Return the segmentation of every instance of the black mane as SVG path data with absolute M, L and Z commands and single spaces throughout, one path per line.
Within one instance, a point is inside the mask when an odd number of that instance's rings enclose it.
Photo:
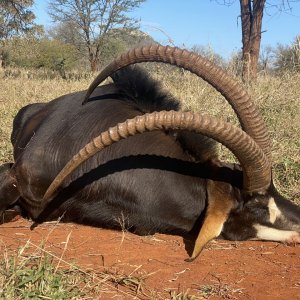
M 133 101 L 142 112 L 149 112 L 165 110 L 174 110 L 178 111 L 181 107 L 180 102 L 174 97 L 170 94 L 163 90 L 160 83 L 152 78 L 145 70 L 137 66 L 133 66 L 131 67 L 127 67 L 115 73 L 111 76 L 114 82 L 114 83 L 121 92 L 124 97 L 124 100 L 128 100 Z

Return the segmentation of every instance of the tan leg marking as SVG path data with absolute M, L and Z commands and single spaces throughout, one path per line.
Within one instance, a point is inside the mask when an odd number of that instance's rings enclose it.
M 232 194 L 232 188 L 229 184 L 208 180 L 207 186 L 208 202 L 208 206 L 204 220 L 203 224 L 196 240 L 192 256 L 186 261 L 193 261 L 201 252 L 206 244 L 215 237 L 219 236 L 222 230 L 223 226 L 228 217 L 230 210 L 233 208 L 235 200 Z

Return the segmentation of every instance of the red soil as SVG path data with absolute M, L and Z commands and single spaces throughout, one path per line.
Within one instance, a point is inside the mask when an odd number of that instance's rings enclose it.
M 27 220 L 15 218 L 13 221 L 0 225 L 0 251 L 3 252 L 4 248 L 14 250 L 24 245 L 29 239 L 32 244 L 39 246 L 45 241 L 44 249 L 52 254 L 62 258 L 64 262 L 75 262 L 81 269 L 96 272 L 106 271 L 125 274 L 138 277 L 145 276 L 145 285 L 149 294 L 151 290 L 158 299 L 174 299 L 172 295 L 189 290 L 189 294 L 199 297 L 191 299 L 204 299 L 202 295 L 214 299 L 300 299 L 300 245 L 291 246 L 270 242 L 249 241 L 245 242 L 232 242 L 220 240 L 211 242 L 195 262 L 184 262 L 188 255 L 185 244 L 182 237 L 157 234 L 153 236 L 143 237 L 137 236 L 127 232 L 121 232 L 70 224 L 61 224 L 47 223 L 40 225 L 32 231 L 28 228 L 32 224 Z M 112 299 L 114 294 L 118 295 L 114 299 L 132 299 L 133 297 L 116 289 L 114 293 L 106 296 L 102 296 L 101 299 Z M 135 299 L 150 299 L 140 292 Z

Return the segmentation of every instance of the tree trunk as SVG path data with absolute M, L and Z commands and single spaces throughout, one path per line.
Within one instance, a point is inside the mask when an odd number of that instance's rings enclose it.
M 99 57 L 95 54 L 91 48 L 90 46 L 88 49 L 89 54 L 89 58 L 90 66 L 92 72 L 96 72 L 98 69 Z
M 264 4 L 265 6 L 265 0 L 240 0 L 241 11 L 242 29 L 243 56 L 243 62 L 242 77 L 245 82 L 248 82 L 257 79 L 257 67 L 259 56 L 260 45 L 261 37 L 261 30 L 263 14 Z
M 2 46 L 0 42 L 0 69 L 4 68 L 4 55 L 3 44 Z
M 96 72 L 97 70 L 97 62 L 94 58 L 93 60 L 90 60 L 90 64 L 91 70 L 92 72 Z

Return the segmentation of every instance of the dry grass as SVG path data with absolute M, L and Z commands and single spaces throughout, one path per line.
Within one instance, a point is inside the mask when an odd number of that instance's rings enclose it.
M 229 284 L 223 283 L 219 280 L 214 280 L 207 284 L 198 285 L 194 284 L 192 289 L 188 289 L 184 291 L 180 292 L 176 288 L 172 289 L 167 289 L 168 294 L 170 300 L 202 300 L 209 299 L 212 297 L 217 297 L 217 299 L 238 299 L 243 293 L 244 289 L 235 287 Z
M 243 288 L 236 288 L 228 284 L 217 282 L 217 283 L 202 285 L 198 287 L 198 292 L 202 297 L 202 299 L 209 299 L 210 297 L 217 296 L 222 299 L 236 299 L 240 298 L 239 295 L 243 294 Z

